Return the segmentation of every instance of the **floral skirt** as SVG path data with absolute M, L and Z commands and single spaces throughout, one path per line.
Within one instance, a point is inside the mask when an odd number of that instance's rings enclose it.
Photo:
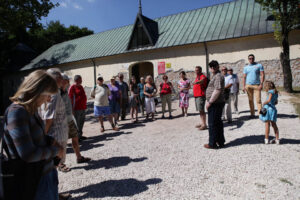
M 179 95 L 179 107 L 184 108 L 188 108 L 189 106 L 189 94 L 187 93 L 180 92 Z

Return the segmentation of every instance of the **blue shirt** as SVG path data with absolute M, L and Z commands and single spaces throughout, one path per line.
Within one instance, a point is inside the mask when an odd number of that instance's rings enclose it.
M 262 65 L 258 63 L 254 63 L 256 64 L 250 64 L 244 67 L 243 74 L 246 74 L 246 84 L 249 85 L 259 85 L 260 83 L 260 72 L 264 71 L 264 69 Z
M 143 96 L 144 98 L 144 84 L 140 83 L 138 83 L 139 91 L 141 99 Z

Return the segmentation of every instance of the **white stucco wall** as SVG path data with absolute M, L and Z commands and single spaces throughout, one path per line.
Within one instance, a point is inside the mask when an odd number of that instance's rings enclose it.
M 95 59 L 96 69 L 96 74 L 101 74 L 105 80 L 109 80 L 111 76 L 116 75 L 121 72 L 127 73 L 130 66 L 139 62 L 151 62 L 154 67 L 154 77 L 158 76 L 157 67 L 157 63 L 163 61 L 167 63 L 171 63 L 171 69 L 176 71 L 182 68 L 185 70 L 193 70 L 196 65 L 202 66 L 204 72 L 206 72 L 206 61 L 204 45 L 202 44 L 197 44 L 174 47 L 154 50 L 150 50 L 142 52 L 135 52 L 119 55 Z M 281 50 L 278 43 L 274 39 L 272 34 L 248 37 L 243 38 L 209 42 L 207 44 L 209 55 L 209 60 L 218 60 L 220 64 L 226 62 L 233 63 L 242 59 L 247 60 L 247 56 L 252 53 L 256 56 L 256 61 L 263 60 L 269 60 L 278 59 Z M 58 66 L 69 75 L 73 76 L 77 74 L 81 75 L 83 79 L 83 86 L 93 87 L 94 83 L 94 72 L 92 60 L 86 60 L 62 65 Z M 300 31 L 294 31 L 290 36 L 291 45 L 290 48 L 290 55 L 291 59 L 300 58 Z

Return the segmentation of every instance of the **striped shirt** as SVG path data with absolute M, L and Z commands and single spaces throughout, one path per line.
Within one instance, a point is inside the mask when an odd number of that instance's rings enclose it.
M 50 146 L 47 141 L 47 137 L 44 133 L 44 126 L 42 121 L 37 113 L 30 115 L 23 106 L 12 103 L 7 109 L 7 121 L 4 125 L 4 140 L 8 147 L 9 153 L 13 159 L 18 158 L 18 157 L 27 162 L 35 162 L 43 160 L 47 160 L 46 164 L 44 168 L 44 173 L 48 172 L 54 167 L 52 159 L 57 153 L 58 149 L 54 146 Z
M 58 142 L 61 144 L 62 143 L 67 141 L 68 139 L 68 126 L 66 112 L 64 103 L 60 93 L 56 93 L 58 94 L 51 95 L 51 100 L 41 106 L 41 116 L 43 120 L 52 119 L 53 121 L 51 126 L 47 134 L 52 137 Z

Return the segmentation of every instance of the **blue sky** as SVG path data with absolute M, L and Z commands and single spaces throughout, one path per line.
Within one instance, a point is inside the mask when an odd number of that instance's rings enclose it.
M 76 25 L 80 27 L 86 27 L 92 30 L 96 33 L 115 28 L 131 24 L 133 24 L 138 10 L 138 0 L 58 0 L 53 0 L 54 3 L 58 2 L 60 3 L 59 7 L 52 9 L 47 17 L 42 19 L 42 23 L 45 24 L 53 20 L 58 20 L 63 24 L 67 26 L 72 25 Z M 199 8 L 226 2 L 233 0 L 142 0 L 143 14 L 144 15 L 150 18 L 155 19 L 155 18 Z

